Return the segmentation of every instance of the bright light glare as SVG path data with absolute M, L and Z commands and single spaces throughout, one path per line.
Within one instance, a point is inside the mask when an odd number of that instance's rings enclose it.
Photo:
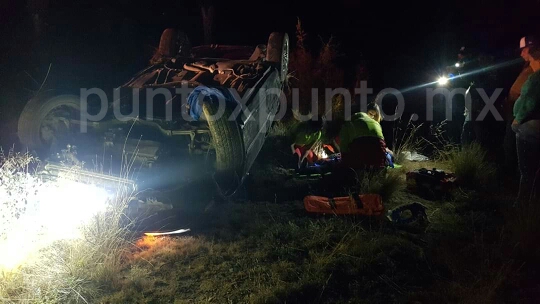
M 312 148 L 312 150 L 315 155 L 319 159 L 327 159 L 328 157 L 328 155 L 325 150 L 323 145 L 320 143 L 316 143 Z
M 190 231 L 190 229 L 180 229 L 178 230 L 177 230 L 169 232 L 148 232 L 144 234 L 147 236 L 159 236 L 172 235 L 185 233 Z
M 19 214 L 12 212 L 6 215 L 13 217 L 8 221 L 2 221 L 7 227 L 2 227 L 0 238 L 0 270 L 13 270 L 24 262 L 41 249 L 52 244 L 56 241 L 81 238 L 81 226 L 89 223 L 92 217 L 101 212 L 106 210 L 109 194 L 103 189 L 97 187 L 68 180 L 60 180 L 43 183 L 33 179 L 38 184 L 32 186 L 33 191 L 25 191 L 15 194 L 0 184 L 0 203 L 26 202 Z
M 455 67 L 459 68 L 461 66 L 459 62 L 457 62 L 456 64 L 455 62 Z
M 323 149 L 320 156 L 322 160 L 323 159 L 327 159 L 328 157 L 328 155 Z
M 449 79 L 447 77 L 443 76 L 441 77 L 440 77 L 437 81 L 439 85 L 446 85 L 448 83 Z

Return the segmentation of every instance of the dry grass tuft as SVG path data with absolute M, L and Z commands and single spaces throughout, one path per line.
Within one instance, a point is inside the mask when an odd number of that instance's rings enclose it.
M 411 152 L 416 152 L 420 153 L 423 149 L 425 145 L 424 140 L 418 136 L 418 132 L 421 128 L 422 124 L 415 125 L 412 120 L 412 115 L 404 128 L 400 126 L 401 120 L 398 121 L 398 126 L 394 127 L 393 132 L 393 137 L 392 150 L 394 154 L 396 163 L 402 164 L 406 161 L 404 152 L 408 151 Z
M 98 213 L 87 222 L 78 227 L 77 238 L 51 238 L 49 243 L 44 240 L 49 240 L 51 231 L 43 226 L 36 231 L 20 229 L 21 223 L 30 213 L 43 211 L 43 206 L 36 206 L 48 202 L 37 199 L 50 182 L 42 180 L 40 176 L 32 174 L 29 169 L 37 160 L 29 155 L 9 152 L 8 156 L 2 153 L 0 160 L 0 185 L 2 216 L 0 235 L 0 245 L 10 246 L 13 232 L 20 234 L 20 246 L 35 246 L 32 242 L 34 237 L 25 237 L 23 233 L 31 233 L 43 239 L 35 248 L 31 247 L 28 257 L 20 265 L 13 268 L 4 268 L 0 274 L 0 298 L 3 303 L 92 303 L 103 291 L 108 289 L 118 281 L 118 276 L 123 266 L 123 258 L 129 245 L 124 211 L 131 196 L 130 189 L 117 189 L 116 195 L 111 198 L 105 211 Z M 77 196 L 71 199 L 78 200 Z M 64 216 L 71 217 L 70 213 Z
M 458 179 L 460 184 L 464 187 L 471 187 L 479 189 L 490 189 L 495 185 L 496 171 L 496 167 L 487 161 L 487 152 L 479 143 L 471 143 L 473 144 L 463 146 L 461 149 L 453 149 L 447 152 L 444 159 L 455 174 Z

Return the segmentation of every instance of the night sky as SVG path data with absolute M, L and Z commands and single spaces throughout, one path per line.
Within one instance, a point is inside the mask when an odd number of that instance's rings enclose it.
M 294 38 L 296 21 L 299 17 L 313 44 L 317 45 L 321 39 L 326 40 L 333 34 L 345 57 L 345 64 L 363 60 L 367 62 L 372 76 L 370 85 L 376 89 L 387 87 L 402 88 L 431 81 L 446 64 L 452 63 L 460 46 L 465 46 L 498 56 L 501 60 L 518 57 L 517 49 L 519 38 L 525 34 L 539 32 L 540 1 L 486 1 L 438 1 L 424 2 L 402 1 L 395 4 L 385 1 L 360 1 L 342 0 L 324 1 L 318 4 L 312 1 L 216 1 L 215 43 L 252 45 L 265 42 L 271 31 L 286 31 Z M 65 1 L 51 0 L 46 20 L 48 25 L 45 38 L 40 41 L 30 41 L 31 22 L 24 1 L 4 0 L 0 3 L 1 40 L 0 45 L 1 79 L 12 78 L 23 70 L 39 78 L 52 62 L 55 74 L 50 80 L 61 88 L 119 85 L 146 65 L 163 29 L 167 27 L 178 27 L 187 32 L 194 45 L 203 42 L 200 10 L 196 1 L 127 1 L 83 0 Z
M 290 34 L 293 45 L 297 18 L 301 19 L 311 45 L 316 46 L 334 36 L 343 54 L 341 65 L 351 71 L 357 61 L 366 63 L 370 76 L 368 86 L 374 88 L 374 95 L 381 89 L 390 87 L 400 89 L 434 81 L 440 74 L 441 69 L 455 61 L 457 51 L 462 46 L 494 55 L 501 61 L 520 57 L 517 49 L 520 36 L 540 32 L 540 0 L 518 1 L 503 0 L 406 2 L 334 0 L 317 3 L 310 1 L 231 1 L 201 0 L 216 5 L 215 32 L 215 43 L 254 45 L 266 42 L 271 31 L 284 31 Z M 45 17 L 47 25 L 41 40 L 32 37 L 32 21 L 26 4 L 45 0 L 0 0 L 0 7 L 0 130 L 0 144 L 11 144 L 16 141 L 16 121 L 26 102 L 39 87 L 51 66 L 46 85 L 57 90 L 58 94 L 78 94 L 80 88 L 99 87 L 106 91 L 123 84 L 134 74 L 147 66 L 164 28 L 175 27 L 185 30 L 194 46 L 203 42 L 201 13 L 197 1 L 171 0 L 161 1 L 49 0 L 49 8 Z M 425 93 L 417 90 L 405 95 L 406 102 L 413 102 L 412 112 L 425 104 Z M 506 78 L 502 85 L 509 87 L 519 71 L 520 65 L 502 70 L 498 73 Z

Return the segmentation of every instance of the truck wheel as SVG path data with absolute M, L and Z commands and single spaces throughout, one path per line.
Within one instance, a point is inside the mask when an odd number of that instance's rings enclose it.
M 22 145 L 30 151 L 34 151 L 38 156 L 45 157 L 49 157 L 52 150 L 65 147 L 63 145 L 68 143 L 74 129 L 70 120 L 80 120 L 80 106 L 79 97 L 75 95 L 62 95 L 51 97 L 50 94 L 45 94 L 36 96 L 29 101 L 23 110 L 19 118 L 18 125 L 18 136 Z
M 219 103 L 207 101 L 203 102 L 203 111 L 205 119 L 208 123 L 213 145 L 215 149 L 216 157 L 215 170 L 215 179 L 222 193 L 226 195 L 231 193 L 237 189 L 241 182 L 243 173 L 244 159 L 245 159 L 243 141 L 240 128 L 236 120 L 228 120 L 232 112 L 230 108 L 226 107 L 224 112 L 221 108 L 222 115 L 220 115 Z
M 279 64 L 280 70 L 280 77 L 282 82 L 284 82 L 288 73 L 289 55 L 289 38 L 287 33 L 272 32 L 269 37 L 267 46 L 266 57 L 266 61 L 275 63 Z
M 189 52 L 191 51 L 191 45 L 187 35 L 183 32 L 173 28 L 168 28 L 163 31 L 160 39 L 159 48 L 158 52 L 163 56 L 168 57 L 173 57 L 177 55 L 189 56 Z

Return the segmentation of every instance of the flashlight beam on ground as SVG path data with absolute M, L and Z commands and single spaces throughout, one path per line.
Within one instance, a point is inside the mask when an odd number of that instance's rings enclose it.
M 172 235 L 185 233 L 190 231 L 190 229 L 180 229 L 178 230 L 177 230 L 169 232 L 151 232 L 143 233 L 147 236 L 157 236 Z

